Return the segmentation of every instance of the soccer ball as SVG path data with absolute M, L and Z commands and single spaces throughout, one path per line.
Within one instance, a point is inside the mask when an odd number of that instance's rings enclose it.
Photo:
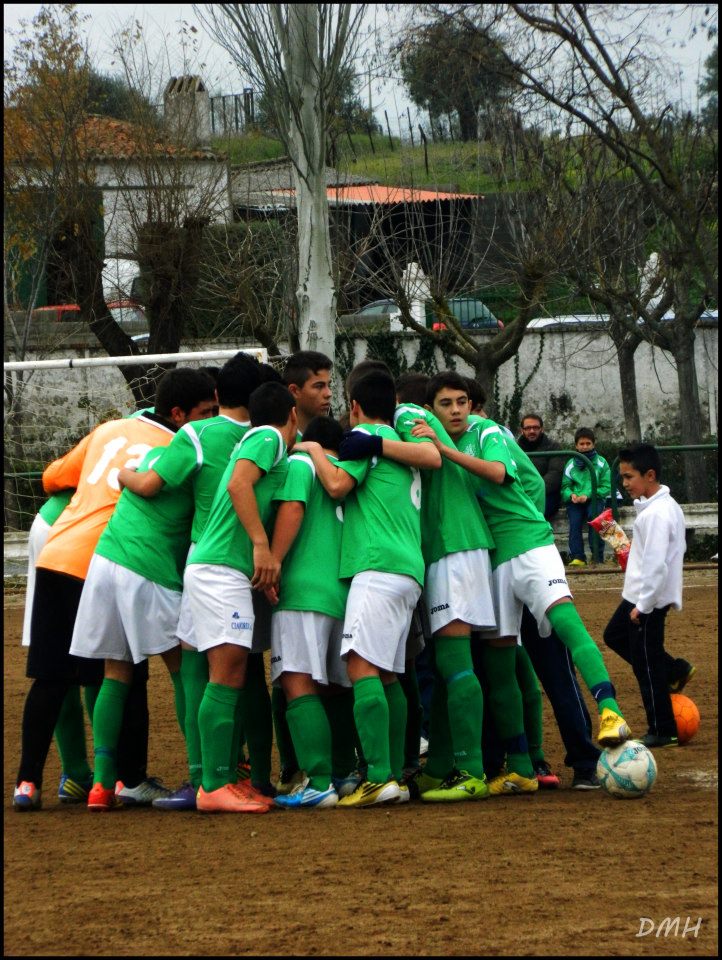
M 638 741 L 630 740 L 620 745 L 602 751 L 597 766 L 597 774 L 601 787 L 610 795 L 616 798 L 634 798 L 643 796 L 650 790 L 656 779 L 657 773 L 657 766 L 651 751 Z
M 700 723 L 700 716 L 699 711 L 695 703 L 687 696 L 677 693 L 672 693 L 671 700 L 677 727 L 679 744 L 683 744 L 689 742 L 694 736 L 698 730 Z

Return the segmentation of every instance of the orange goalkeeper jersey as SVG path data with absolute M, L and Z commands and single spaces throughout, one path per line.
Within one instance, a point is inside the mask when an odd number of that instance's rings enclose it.
M 50 494 L 69 487 L 76 487 L 74 495 L 52 528 L 45 545 L 39 555 L 36 566 L 85 579 L 94 550 L 120 496 L 120 489 L 117 477 L 121 467 L 136 467 L 151 448 L 167 445 L 174 435 L 174 430 L 142 416 L 116 420 L 99 425 L 64 456 L 50 464 L 43 474 L 43 487 Z

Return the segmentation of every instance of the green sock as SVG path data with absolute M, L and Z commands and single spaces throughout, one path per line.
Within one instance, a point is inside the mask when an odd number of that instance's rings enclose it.
M 354 716 L 365 759 L 367 763 L 367 780 L 374 783 L 384 783 L 391 778 L 389 732 L 389 708 L 380 678 L 372 676 L 357 680 L 353 685 L 354 699 Z
M 246 686 L 246 706 L 243 724 L 251 768 L 251 781 L 256 786 L 265 786 L 270 782 L 271 770 L 271 755 L 273 740 L 273 723 L 270 697 L 266 681 L 263 654 L 249 654 Z
M 533 777 L 533 768 L 529 755 L 524 727 L 523 704 L 516 676 L 516 646 L 496 647 L 485 644 L 482 653 L 483 664 L 489 687 L 488 700 L 497 731 L 506 749 L 508 770 L 526 778 Z
M 171 672 L 170 675 L 174 690 L 174 700 L 176 716 L 182 734 L 185 739 L 185 714 L 186 710 L 185 695 L 180 669 L 177 671 Z
M 320 696 L 308 694 L 297 698 L 287 703 L 286 716 L 294 747 L 300 768 L 304 770 L 309 780 L 309 785 L 314 789 L 322 791 L 328 789 L 332 778 L 331 760 L 332 744 L 330 726 Z
M 196 790 L 200 787 L 202 779 L 202 756 L 200 736 L 198 724 L 198 712 L 208 680 L 208 663 L 206 654 L 195 650 L 182 649 L 180 671 L 185 697 L 184 731 L 188 760 L 190 780 Z
M 530 759 L 534 763 L 544 760 L 543 743 L 543 717 L 541 689 L 529 655 L 523 646 L 516 645 L 516 675 L 523 703 L 524 727 L 528 743 Z
M 399 782 L 403 774 L 408 704 L 401 683 L 396 680 L 389 684 L 383 686 L 388 706 L 389 720 L 389 749 L 391 776 Z
M 332 772 L 334 778 L 344 778 L 356 770 L 357 764 L 356 742 L 357 738 L 354 716 L 354 696 L 352 688 L 344 688 L 339 692 L 322 696 L 322 702 L 328 718 L 332 741 Z
M 279 755 L 280 770 L 294 772 L 299 769 L 299 764 L 294 747 L 294 743 L 287 720 L 286 713 L 288 704 L 286 696 L 281 686 L 273 686 L 271 694 L 271 704 L 276 743 Z
M 86 739 L 80 688 L 76 683 L 69 687 L 63 702 L 54 733 L 61 760 L 62 772 L 77 782 L 84 783 L 90 779 L 91 772 L 87 757 Z
M 198 721 L 202 751 L 202 787 L 207 792 L 211 792 L 233 781 L 234 777 L 229 764 L 236 706 L 242 691 L 221 684 L 208 682 L 198 713 Z
M 595 688 L 602 686 L 608 692 L 613 690 L 609 676 L 600 651 L 589 634 L 573 603 L 559 603 L 547 611 L 546 615 L 553 629 L 571 653 L 574 664 L 579 671 L 588 689 L 595 695 Z M 600 714 L 604 708 L 608 708 L 621 715 L 621 711 L 613 694 L 603 696 L 599 699 L 595 696 Z
M 100 685 L 94 684 L 86 685 L 83 689 L 83 697 L 86 710 L 89 720 L 92 726 L 95 705 L 100 689 Z
M 446 685 L 437 670 L 435 672 L 430 709 L 429 730 L 429 744 L 426 763 L 423 771 L 430 777 L 443 780 L 454 769 L 454 756 L 448 714 Z
M 93 716 L 94 753 L 95 757 L 94 784 L 100 783 L 105 788 L 114 788 L 117 778 L 116 751 L 123 718 L 124 707 L 129 691 L 129 684 L 106 678 L 102 684 L 95 705 Z
M 484 776 L 481 742 L 483 711 L 483 696 L 479 682 L 474 673 L 470 645 L 470 635 L 462 636 L 436 636 L 435 641 L 435 651 L 436 667 L 446 683 L 447 706 L 450 735 L 453 747 L 454 767 L 480 779 Z
M 423 709 L 421 705 L 417 674 L 413 662 L 407 662 L 405 674 L 399 675 L 399 681 L 403 689 L 407 703 L 406 731 L 404 749 L 404 768 L 415 768 L 420 766 L 419 751 L 423 717 Z

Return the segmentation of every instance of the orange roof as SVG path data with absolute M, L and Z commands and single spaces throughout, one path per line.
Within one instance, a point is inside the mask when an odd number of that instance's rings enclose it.
M 338 203 L 394 205 L 392 204 L 434 202 L 444 200 L 483 199 L 483 195 L 446 192 L 394 186 L 372 184 L 354 186 L 338 187 L 334 186 L 327 188 L 328 200 Z M 277 195 L 284 195 L 293 196 L 296 192 L 292 189 L 276 189 L 271 192 Z

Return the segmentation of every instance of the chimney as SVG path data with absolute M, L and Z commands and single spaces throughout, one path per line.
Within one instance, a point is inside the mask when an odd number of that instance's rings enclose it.
M 172 137 L 189 148 L 209 147 L 211 136 L 210 111 L 210 100 L 208 92 L 201 78 L 195 75 L 188 75 L 177 78 L 173 77 L 169 80 L 164 93 L 164 115 Z

